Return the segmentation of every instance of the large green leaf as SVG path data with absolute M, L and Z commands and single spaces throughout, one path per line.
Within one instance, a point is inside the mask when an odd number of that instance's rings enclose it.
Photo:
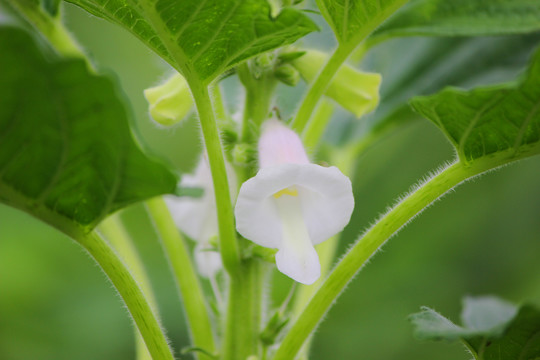
M 414 96 L 434 93 L 449 85 L 469 88 L 504 82 L 514 79 L 527 65 L 529 59 L 535 48 L 540 42 L 540 33 L 523 35 L 473 38 L 400 38 L 380 45 L 372 50 L 364 60 L 362 67 L 385 74 L 381 89 L 381 102 L 374 115 L 368 117 L 362 124 L 350 119 L 352 130 L 348 126 L 344 138 L 353 141 L 370 137 L 370 142 L 375 142 L 379 138 L 412 122 L 423 118 L 412 110 L 407 102 Z M 395 62 L 388 59 L 400 58 L 399 66 L 395 67 Z
M 540 33 L 526 35 L 472 38 L 406 38 L 398 39 L 378 46 L 363 65 L 385 74 L 385 78 L 381 90 L 382 100 L 379 114 L 391 111 L 398 105 L 406 104 L 413 96 L 430 94 L 439 91 L 446 86 L 455 86 L 469 88 L 490 84 L 496 84 L 512 80 L 527 67 L 530 57 L 536 47 L 540 42 Z M 393 61 L 387 61 L 396 57 L 400 58 L 400 66 L 396 67 Z
M 85 9 L 93 14 L 124 26 L 180 71 L 187 78 L 197 77 L 200 81 L 209 82 L 230 67 L 250 57 L 295 41 L 301 37 L 317 29 L 316 25 L 306 16 L 300 12 L 291 8 L 284 9 L 276 17 L 272 17 L 270 6 L 266 0 L 139 0 L 67 0 Z
M 511 161 L 540 153 L 540 50 L 533 57 L 530 67 L 522 80 L 515 84 L 508 84 L 464 91 L 456 88 L 448 88 L 432 96 L 414 98 L 411 103 L 414 109 L 422 115 L 432 121 L 445 133 L 456 149 L 460 160 L 466 166 L 476 165 L 482 168 L 489 168 L 498 166 Z
M 421 312 L 411 315 L 410 319 L 415 329 L 415 334 L 418 338 L 426 340 L 442 340 L 449 341 L 460 340 L 464 342 L 471 351 L 475 358 L 480 360 L 505 360 L 534 359 L 540 358 L 540 311 L 533 306 L 527 305 L 517 308 L 509 303 L 493 297 L 482 297 L 478 298 L 466 298 L 462 314 L 463 326 L 457 325 L 432 309 L 424 307 Z
M 414 0 L 376 31 L 374 36 L 380 38 L 396 36 L 415 36 L 419 35 L 434 36 L 468 36 L 514 34 L 532 32 L 540 29 L 540 2 L 536 0 Z
M 109 213 L 135 202 L 164 193 L 173 192 L 177 178 L 161 165 L 148 159 L 133 141 L 128 124 L 128 117 L 123 103 L 119 99 L 113 83 L 107 78 L 91 74 L 82 60 L 46 60 L 28 34 L 19 29 L 3 27 L 0 31 L 0 162 L 0 201 L 24 210 L 73 236 L 82 231 L 88 231 Z
M 340 44 L 348 44 L 355 46 L 366 37 L 387 18 L 410 0 L 317 0 L 317 5 L 323 15 L 333 30 Z

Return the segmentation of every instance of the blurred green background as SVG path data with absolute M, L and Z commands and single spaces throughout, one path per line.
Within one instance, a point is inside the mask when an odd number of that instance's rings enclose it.
M 316 333 L 313 343 L 313 359 L 366 359 L 465 360 L 470 358 L 459 344 L 438 344 L 419 342 L 413 338 L 407 316 L 426 304 L 457 321 L 463 295 L 494 294 L 515 302 L 540 302 L 540 156 L 519 162 L 463 185 L 427 210 L 388 243 L 347 288 Z M 134 359 L 134 345 L 130 320 L 118 297 L 99 269 L 76 244 L 60 233 L 19 211 L 0 205 L 0 360 L 59 360 Z M 149 121 L 142 90 L 165 78 L 171 69 L 127 33 L 72 6 L 66 6 L 66 21 L 101 70 L 117 78 L 133 110 L 135 132 L 146 149 L 186 172 L 195 164 L 200 138 L 195 121 L 191 120 L 174 129 L 160 129 Z M 394 201 L 420 179 L 454 156 L 452 148 L 439 131 L 426 120 L 416 121 L 383 139 L 358 159 L 354 183 L 356 209 L 340 246 L 340 253 Z M 189 345 L 177 291 L 152 229 L 141 206 L 133 206 L 122 214 L 134 226 L 130 229 L 144 258 L 158 297 L 163 323 L 176 350 Z M 405 86 L 418 80 L 419 76 L 400 77 L 411 63 L 407 59 L 418 56 L 423 47 L 462 40 L 396 40 L 376 49 L 364 66 L 383 72 L 383 92 L 391 94 L 392 83 Z M 468 77 L 458 79 L 454 83 L 467 86 L 513 78 L 526 62 L 527 49 L 522 56 L 501 64 L 473 81 Z M 452 82 L 459 73 L 435 58 L 429 65 L 441 64 L 441 68 L 423 79 L 418 91 L 425 91 L 442 78 Z M 475 46 L 458 44 L 449 63 L 467 65 L 468 60 L 483 55 Z M 277 100 L 286 115 L 294 108 L 295 90 L 282 87 Z M 241 95 L 236 93 L 234 78 L 225 83 L 230 108 L 236 112 L 241 106 Z M 354 126 L 353 134 L 362 133 L 362 126 L 352 125 L 347 113 L 339 112 L 334 127 Z M 278 274 L 278 297 L 288 290 L 289 282 Z M 308 36 L 307 43 L 320 43 L 321 33 Z M 397 98 L 395 94 L 381 105 L 380 114 Z M 487 49 L 492 49 L 493 39 L 480 39 Z M 331 47 L 331 38 L 321 41 Z

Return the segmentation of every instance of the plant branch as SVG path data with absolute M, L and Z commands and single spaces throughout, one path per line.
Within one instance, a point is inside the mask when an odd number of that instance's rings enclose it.
M 224 343 L 223 348 L 222 360 L 231 360 L 246 359 L 252 355 L 259 356 L 259 340 L 262 309 L 263 265 L 259 259 L 253 258 L 245 260 L 242 264 L 242 270 L 237 277 L 231 279 L 229 289 L 229 294 Z
M 331 119 L 332 115 L 334 111 L 334 104 L 326 99 L 322 99 L 321 102 L 314 115 L 312 121 L 310 121 L 305 129 L 302 134 L 302 138 L 304 145 L 310 153 L 314 153 L 318 146 L 324 134 L 326 128 Z
M 197 81 L 193 81 L 189 84 L 196 104 L 210 166 L 215 194 L 218 221 L 220 250 L 222 261 L 226 270 L 231 276 L 235 276 L 239 270 L 240 264 L 240 257 L 239 246 L 237 240 L 229 185 L 226 171 L 225 162 L 217 125 L 210 96 L 206 86 Z
M 190 257 L 188 247 L 178 230 L 163 199 L 159 197 L 146 201 L 146 207 L 151 219 L 160 238 L 163 249 L 174 275 L 182 300 L 187 320 L 193 341 L 193 346 L 201 348 L 210 353 L 214 353 L 216 350 L 208 308 L 203 293 L 202 288 L 195 271 L 194 266 Z M 211 359 L 205 355 L 201 355 L 201 358 Z
M 172 351 L 169 347 L 167 340 L 157 318 L 139 286 L 127 268 L 114 251 L 96 231 L 78 236 L 75 240 L 88 251 L 92 258 L 98 263 L 117 290 L 124 301 L 151 355 L 154 360 L 175 360 Z
M 384 216 L 362 236 L 336 266 L 300 315 L 289 331 L 275 355 L 273 360 L 282 360 L 293 359 L 304 343 L 312 333 L 332 304 L 347 284 L 377 250 L 383 246 L 385 242 L 402 228 L 407 223 L 432 203 L 444 194 L 465 180 L 478 173 L 464 167 L 458 161 L 443 170 L 406 197 Z
M 118 214 L 115 214 L 110 216 L 101 223 L 99 227 L 99 232 L 102 233 L 109 242 L 119 254 L 130 270 L 133 276 L 138 283 L 149 304 L 156 314 L 158 315 L 156 299 L 142 261 Z M 138 360 L 145 360 L 151 358 L 144 341 L 136 329 L 136 355 Z
M 29 22 L 46 39 L 56 52 L 63 56 L 81 58 L 88 62 L 86 56 L 79 45 L 62 23 L 59 16 L 53 17 L 43 11 L 40 7 L 38 2 L 28 2 L 13 0 L 6 1 L 23 16 L 25 20 Z

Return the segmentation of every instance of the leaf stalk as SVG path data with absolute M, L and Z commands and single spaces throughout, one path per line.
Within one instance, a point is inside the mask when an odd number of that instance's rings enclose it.
M 460 162 L 456 162 L 447 167 L 406 197 L 384 216 L 362 236 L 336 266 L 301 313 L 283 340 L 273 359 L 278 360 L 293 359 L 304 343 L 310 336 L 341 292 L 363 266 L 384 244 L 388 239 L 398 232 L 401 228 L 432 203 L 447 192 L 467 179 L 478 174 L 469 168 L 465 168 Z
M 188 247 L 185 240 L 180 234 L 162 197 L 157 197 L 147 201 L 145 205 L 156 230 L 159 235 L 164 252 L 170 265 L 181 297 L 183 301 L 184 310 L 186 314 L 187 321 L 193 342 L 193 346 L 201 348 L 210 353 L 214 353 L 216 349 L 209 312 L 202 288 L 196 273 L 195 268 L 190 256 Z M 200 358 L 206 360 L 212 359 L 203 353 L 199 353 Z
M 88 234 L 78 236 L 75 240 L 82 246 L 99 265 L 115 287 L 125 303 L 151 355 L 154 360 L 174 360 L 174 356 L 168 344 L 167 340 L 154 312 L 138 284 L 129 271 L 126 266 L 110 246 L 97 232 L 94 231 Z

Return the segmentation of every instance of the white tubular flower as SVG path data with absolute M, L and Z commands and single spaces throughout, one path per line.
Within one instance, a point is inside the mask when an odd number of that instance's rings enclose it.
M 268 120 L 263 126 L 263 131 L 258 145 L 260 169 L 256 176 L 248 180 L 242 185 L 235 208 L 236 224 L 238 232 L 248 239 L 264 247 L 277 248 L 276 263 L 278 270 L 302 284 L 313 284 L 320 276 L 320 264 L 314 245 L 321 243 L 342 230 L 348 223 L 354 207 L 351 181 L 335 167 L 325 167 L 310 163 L 300 139 L 296 133 L 277 120 Z
M 207 159 L 202 156 L 193 175 L 183 175 L 180 185 L 186 187 L 195 187 L 202 188 L 203 192 L 202 196 L 197 198 L 193 197 L 182 197 L 168 198 L 167 203 L 177 226 L 183 232 L 198 243 L 195 248 L 195 260 L 199 273 L 206 278 L 213 277 L 222 267 L 221 257 L 219 253 L 211 249 L 210 240 L 218 235 L 218 226 L 215 197 L 211 173 Z M 229 176 L 232 188 L 236 188 L 236 180 L 234 176 Z M 231 175 L 232 171 L 227 173 Z

